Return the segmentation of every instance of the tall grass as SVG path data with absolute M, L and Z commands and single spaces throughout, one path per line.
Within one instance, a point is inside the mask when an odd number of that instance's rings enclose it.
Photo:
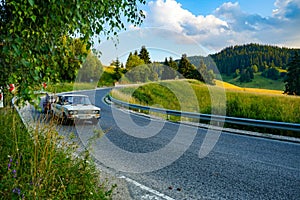
M 220 87 L 220 83 L 216 86 L 208 86 L 200 82 L 192 80 L 187 81 L 171 81 L 146 84 L 138 87 L 127 89 L 129 88 L 118 89 L 118 94 L 123 93 L 123 95 L 115 96 L 117 98 L 127 101 L 129 96 L 132 102 L 150 106 L 161 107 L 168 109 L 203 113 L 207 114 L 211 114 L 212 110 L 226 110 L 226 115 L 228 116 L 246 118 L 295 123 L 300 123 L 300 97 L 294 96 L 289 96 L 276 92 L 265 90 L 233 87 L 228 84 L 224 84 L 225 88 L 225 99 L 222 95 L 222 88 Z M 210 91 L 217 91 L 214 93 L 221 96 L 214 96 L 219 102 L 212 104 L 212 100 Z M 196 101 L 194 101 L 192 95 L 196 94 Z M 192 87 L 193 93 L 187 90 Z M 176 96 L 174 93 L 174 88 L 176 88 Z M 116 92 L 112 93 L 113 97 Z
M 0 111 L 0 127 L 1 131 L 0 144 L 0 195 L 1 199 L 111 199 L 112 192 L 113 188 L 108 187 L 104 182 L 100 182 L 99 178 L 100 174 L 90 157 L 87 150 L 77 157 L 73 155 L 77 148 L 75 143 L 66 142 L 66 138 L 59 136 L 55 129 L 54 125 L 43 126 L 37 125 L 34 130 L 28 131 L 24 126 L 17 113 L 12 108 L 2 108 Z

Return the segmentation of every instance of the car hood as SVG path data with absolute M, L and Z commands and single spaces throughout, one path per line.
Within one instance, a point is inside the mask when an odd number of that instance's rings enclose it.
M 69 110 L 101 110 L 100 108 L 93 105 L 86 105 L 80 104 L 76 104 L 74 105 L 65 105 L 64 107 Z

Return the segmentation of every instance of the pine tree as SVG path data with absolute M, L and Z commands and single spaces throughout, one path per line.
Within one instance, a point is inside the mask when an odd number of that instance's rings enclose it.
M 149 53 L 145 46 L 142 46 L 141 50 L 140 51 L 138 56 L 143 60 L 144 60 L 145 65 L 146 64 L 150 64 L 151 63 Z
M 288 71 L 284 82 L 286 83 L 285 88 L 285 93 L 292 95 L 300 95 L 300 57 L 296 51 L 291 61 L 287 65 Z
M 185 54 L 183 54 L 180 61 L 179 60 L 178 71 L 179 73 L 186 78 L 193 78 L 195 74 L 194 71 L 195 70 L 196 70 L 195 66 L 191 64 L 189 60 L 187 59 L 187 55 Z

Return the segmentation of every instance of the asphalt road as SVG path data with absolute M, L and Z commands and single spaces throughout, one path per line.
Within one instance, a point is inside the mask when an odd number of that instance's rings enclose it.
M 207 134 L 216 134 L 203 129 L 164 121 L 134 114 L 108 105 L 103 102 L 103 98 L 110 89 L 85 92 L 94 103 L 102 109 L 102 117 L 98 125 L 83 124 L 62 128 L 68 132 L 76 132 L 83 144 L 87 146 L 92 136 L 96 133 L 105 132 L 105 136 L 92 140 L 93 155 L 97 161 L 120 176 L 124 176 L 167 196 L 160 198 L 187 199 L 300 199 L 300 144 L 222 132 L 215 145 L 213 147 L 214 142 L 208 143 L 204 141 Z M 212 149 L 207 156 L 199 157 L 200 148 Z M 139 192 L 132 189 L 132 193 Z

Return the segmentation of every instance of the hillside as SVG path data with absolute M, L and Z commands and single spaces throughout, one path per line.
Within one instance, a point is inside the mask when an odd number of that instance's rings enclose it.
M 209 69 L 213 69 L 215 71 L 217 67 L 222 76 L 222 79 L 236 85 L 243 87 L 250 87 L 283 90 L 284 88 L 284 78 L 287 71 L 286 66 L 291 60 L 292 57 L 296 51 L 300 54 L 300 49 L 293 49 L 268 45 L 252 44 L 247 44 L 245 45 L 240 45 L 228 47 L 219 52 L 206 57 L 200 56 L 194 56 L 188 57 L 189 61 L 195 66 L 199 66 L 200 60 L 203 60 Z

